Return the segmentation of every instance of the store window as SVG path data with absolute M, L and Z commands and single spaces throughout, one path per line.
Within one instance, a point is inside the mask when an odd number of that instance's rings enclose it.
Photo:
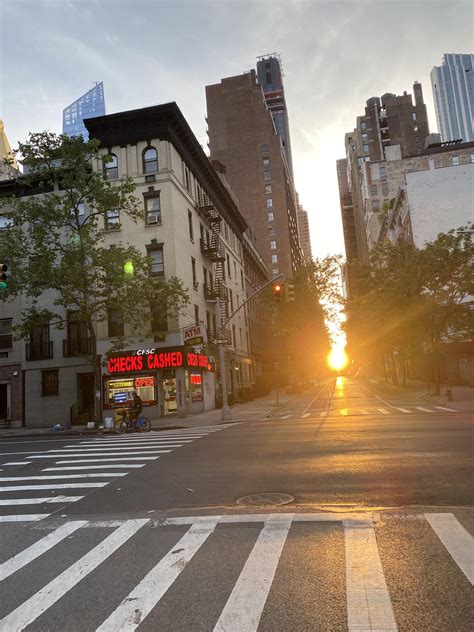
M 189 372 L 189 387 L 188 392 L 190 393 L 191 401 L 194 402 L 199 402 L 203 401 L 203 378 L 201 373 L 193 372 Z
M 156 377 L 153 375 L 139 375 L 141 376 L 126 378 L 122 377 L 116 378 L 105 377 L 104 382 L 104 405 L 108 408 L 116 408 L 129 405 L 133 399 L 133 393 L 137 392 L 145 406 L 151 406 L 156 405 L 158 401 L 158 395 Z

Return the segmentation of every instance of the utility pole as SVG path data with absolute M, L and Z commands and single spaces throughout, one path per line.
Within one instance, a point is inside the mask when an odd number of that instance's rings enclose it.
M 225 342 L 221 336 L 223 327 L 227 326 L 227 325 L 237 312 L 241 310 L 246 304 L 267 287 L 272 284 L 277 280 L 282 278 L 284 274 L 280 274 L 260 287 L 230 315 L 224 323 L 222 323 L 221 308 L 221 298 L 216 296 L 216 325 L 219 336 L 215 342 L 219 352 L 219 360 L 221 376 L 222 406 L 221 421 L 227 421 L 232 418 L 231 409 L 228 404 L 228 400 L 225 358 Z

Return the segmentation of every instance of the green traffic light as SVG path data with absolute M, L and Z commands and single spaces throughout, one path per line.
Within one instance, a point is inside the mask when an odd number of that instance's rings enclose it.
M 133 275 L 134 273 L 134 266 L 132 261 L 130 260 L 124 263 L 124 270 L 125 274 L 129 275 Z

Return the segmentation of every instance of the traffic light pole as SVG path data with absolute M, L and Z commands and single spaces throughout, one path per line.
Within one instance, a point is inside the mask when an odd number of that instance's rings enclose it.
M 218 348 L 221 379 L 222 403 L 221 421 L 227 421 L 232 418 L 231 409 L 228 403 L 227 380 L 225 360 L 225 344 L 219 337 L 216 345 Z M 222 323 L 221 312 L 221 298 L 216 298 L 216 328 L 219 333 L 244 306 L 267 287 L 272 284 L 277 280 L 282 278 L 284 274 L 280 274 L 260 287 L 245 301 L 230 315 L 224 323 Z

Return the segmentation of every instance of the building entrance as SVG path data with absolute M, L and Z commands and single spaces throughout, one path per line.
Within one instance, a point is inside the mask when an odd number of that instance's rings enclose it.
M 9 413 L 8 390 L 8 384 L 4 383 L 0 385 L 0 420 L 7 420 L 9 417 Z
M 162 379 L 163 405 L 163 412 L 161 413 L 165 416 L 177 414 L 176 387 L 176 377 L 168 377 Z

